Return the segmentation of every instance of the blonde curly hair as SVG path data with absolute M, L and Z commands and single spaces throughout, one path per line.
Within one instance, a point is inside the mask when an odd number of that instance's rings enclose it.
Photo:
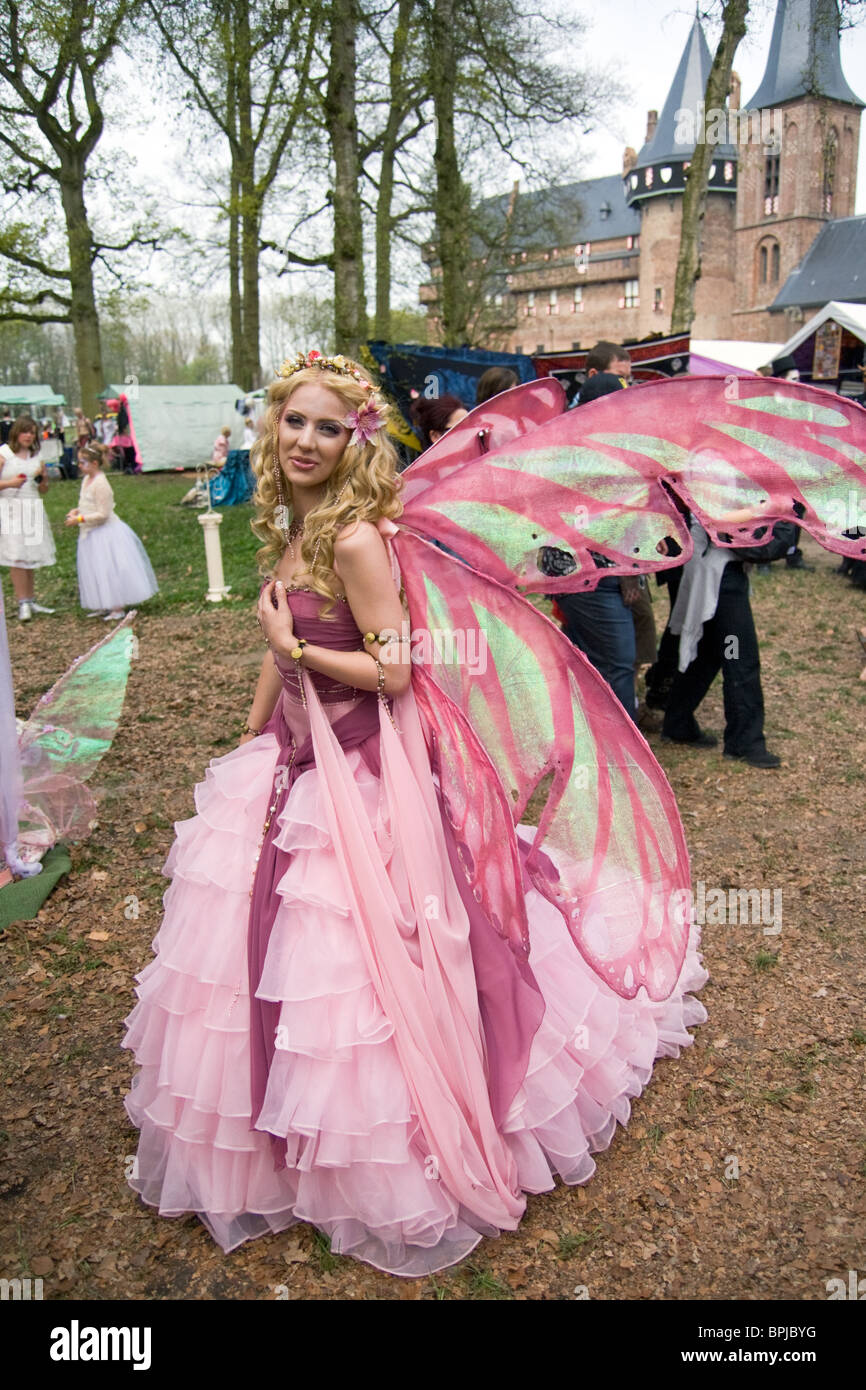
M 334 542 L 339 529 L 359 520 L 375 523 L 382 517 L 392 519 L 400 515 L 403 507 L 398 495 L 403 482 L 397 472 L 397 455 L 384 426 L 366 443 L 348 444 L 328 481 L 326 496 L 307 514 L 301 548 L 304 584 L 334 602 L 338 596 L 334 580 Z M 278 454 L 278 426 L 285 406 L 299 387 L 311 384 L 331 390 L 341 403 L 340 418 L 371 400 L 371 391 L 349 375 L 311 367 L 274 381 L 269 388 L 265 431 L 251 449 L 251 464 L 258 482 L 252 499 L 258 512 L 250 527 L 263 544 L 256 557 L 262 575 L 273 574 L 285 550 L 285 538 L 277 523 L 278 496 L 274 470 Z M 283 475 L 282 488 L 290 518 L 292 514 L 291 486 Z M 388 407 L 379 397 L 373 399 L 380 413 L 387 419 Z M 368 380 L 366 369 L 347 359 L 347 367 L 357 367 Z M 332 611 L 329 603 L 321 616 Z

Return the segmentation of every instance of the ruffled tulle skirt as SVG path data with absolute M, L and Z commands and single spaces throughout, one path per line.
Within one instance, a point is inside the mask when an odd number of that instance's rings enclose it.
M 144 545 L 132 529 L 118 517 L 112 516 L 105 522 L 81 532 L 78 539 L 77 563 L 80 600 L 83 608 L 96 610 L 124 608 L 144 602 L 158 591 L 157 581 Z
M 498 1227 L 453 1197 L 424 1136 L 395 1044 L 395 1031 L 373 985 L 329 830 L 320 771 L 314 766 L 295 780 L 279 819 L 277 844 L 293 856 L 278 886 L 280 901 L 257 994 L 280 1004 L 279 1027 L 258 1130 L 251 1128 L 247 935 L 251 884 L 280 747 L 268 733 L 212 763 L 196 792 L 197 816 L 180 824 L 165 870 L 172 876 L 154 961 L 142 972 L 124 1046 L 134 1049 L 140 1068 L 126 1106 L 142 1135 L 131 1185 L 165 1217 L 196 1211 L 225 1251 L 252 1237 L 308 1221 L 329 1235 L 334 1251 L 353 1255 L 394 1274 L 421 1276 L 455 1263 Z M 555 909 L 533 890 L 528 893 L 532 968 L 546 1005 L 525 1076 L 500 1129 L 522 1192 L 550 1191 L 557 1175 L 568 1183 L 584 1183 L 594 1172 L 593 1154 L 609 1144 L 660 1057 L 673 1057 L 693 1040 L 687 1030 L 707 1016 L 691 993 L 706 980 L 692 939 L 677 989 L 668 1001 L 622 1000 L 582 961 Z M 383 809 L 382 784 L 355 750 L 345 753 L 372 833 L 393 882 L 400 883 L 401 868 Z M 271 1134 L 286 1137 L 286 1167 L 276 1166 Z

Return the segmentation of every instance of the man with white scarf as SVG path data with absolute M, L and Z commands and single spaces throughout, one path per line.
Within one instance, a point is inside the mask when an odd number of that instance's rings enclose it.
M 679 669 L 667 702 L 661 740 L 707 748 L 719 743 L 715 735 L 702 731 L 694 714 L 721 668 L 725 716 L 724 755 L 764 769 L 780 767 L 781 759 L 767 749 L 764 734 L 764 712 L 758 641 L 749 600 L 749 583 L 742 561 L 764 562 L 784 556 L 795 531 L 794 523 L 778 522 L 764 546 L 740 550 L 715 546 L 701 525 L 692 517 L 690 529 L 695 549 L 685 568 L 669 623 L 670 631 L 679 636 Z

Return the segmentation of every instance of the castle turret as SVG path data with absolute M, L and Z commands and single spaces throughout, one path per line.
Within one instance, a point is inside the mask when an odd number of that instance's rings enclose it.
M 852 91 L 844 76 L 839 45 L 839 15 L 836 0 L 778 0 L 778 4 L 766 69 L 757 91 L 748 104 L 749 110 L 774 108 L 803 96 L 818 96 L 862 108 L 863 104 Z
M 741 137 L 737 205 L 736 303 L 733 335 L 768 340 L 788 338 L 790 324 L 771 308 L 788 275 L 797 267 L 826 222 L 850 216 L 854 213 L 860 118 L 864 104 L 848 84 L 842 68 L 839 35 L 840 21 L 837 0 L 778 0 L 766 70 L 747 110 L 762 114 L 750 123 L 748 140 Z
M 696 293 L 696 337 L 719 338 L 730 336 L 730 286 L 733 275 L 734 212 L 737 181 L 737 149 L 727 140 L 727 112 L 706 112 L 705 94 L 712 58 L 697 14 L 660 115 L 650 111 L 646 139 L 632 167 L 623 173 L 627 204 L 640 209 L 640 334 L 669 331 L 682 216 L 682 195 L 691 158 L 698 143 L 708 139 L 714 144 L 702 238 L 702 270 Z

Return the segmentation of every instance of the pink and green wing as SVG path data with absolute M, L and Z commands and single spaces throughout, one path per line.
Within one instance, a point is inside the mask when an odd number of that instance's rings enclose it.
M 474 869 L 474 885 L 489 916 L 509 909 L 524 929 L 516 906 L 520 878 L 515 879 L 514 828 L 534 796 L 539 826 L 525 865 L 536 888 L 560 910 L 575 942 L 594 969 L 620 994 L 631 998 L 643 984 L 653 999 L 666 998 L 674 987 L 684 956 L 688 923 L 682 894 L 689 884 L 687 853 L 673 794 L 646 743 L 601 678 L 561 632 L 518 593 L 486 580 L 407 532 L 394 539 L 409 606 L 423 705 L 433 715 L 447 800 L 467 806 L 477 793 L 474 768 L 491 764 L 500 789 L 485 788 L 486 801 L 495 811 L 488 823 L 502 828 L 498 836 L 482 839 L 475 824 L 464 836 Z M 494 865 L 504 858 L 508 869 L 504 891 L 496 886 Z M 468 740 L 454 709 L 469 726 L 474 739 Z

